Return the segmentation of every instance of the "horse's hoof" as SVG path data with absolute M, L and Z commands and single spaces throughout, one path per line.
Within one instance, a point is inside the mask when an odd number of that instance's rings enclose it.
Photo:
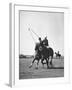
M 50 62 L 50 65 L 52 65 L 52 62 Z
M 31 68 L 33 66 L 31 65 L 28 67 Z
M 54 67 L 53 63 L 51 66 L 52 67 Z
M 35 69 L 38 69 L 38 67 L 35 67 Z
M 49 67 L 46 68 L 49 69 Z
M 44 69 L 44 66 L 43 67 Z

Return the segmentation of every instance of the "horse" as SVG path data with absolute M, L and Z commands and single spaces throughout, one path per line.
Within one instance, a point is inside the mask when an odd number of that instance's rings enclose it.
M 48 62 L 49 64 L 49 59 L 51 56 L 50 64 L 52 67 L 52 61 L 54 53 L 53 49 L 50 47 L 48 48 L 43 45 L 38 44 L 35 48 L 35 50 L 37 50 L 36 54 L 30 66 L 31 67 L 32 67 L 34 62 L 37 60 L 37 69 L 38 67 L 39 61 L 41 60 L 42 65 L 44 65 L 43 61 L 46 60 L 47 68 L 49 68 Z
M 55 52 L 57 58 L 58 56 L 59 58 L 60 60 L 61 54 Z

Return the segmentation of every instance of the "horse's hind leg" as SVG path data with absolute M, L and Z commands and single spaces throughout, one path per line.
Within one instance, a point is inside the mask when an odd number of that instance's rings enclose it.
M 51 57 L 50 65 L 52 66 L 53 65 L 52 62 L 53 57 Z
M 48 70 L 49 66 L 48 65 L 49 57 L 48 60 L 46 58 L 47 68 Z

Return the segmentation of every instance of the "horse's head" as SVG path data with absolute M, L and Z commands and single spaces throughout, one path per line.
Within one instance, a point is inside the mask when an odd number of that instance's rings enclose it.
M 39 43 L 37 43 L 35 47 L 35 50 L 37 50 L 41 52 L 44 48 L 44 46 Z

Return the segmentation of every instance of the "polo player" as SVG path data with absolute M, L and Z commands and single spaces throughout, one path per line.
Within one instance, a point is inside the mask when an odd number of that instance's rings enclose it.
M 47 35 L 43 41 L 43 45 L 48 48 L 49 47 L 49 43 L 48 42 Z
M 43 42 L 40 36 L 39 38 L 39 42 L 41 46 L 43 46 Z

